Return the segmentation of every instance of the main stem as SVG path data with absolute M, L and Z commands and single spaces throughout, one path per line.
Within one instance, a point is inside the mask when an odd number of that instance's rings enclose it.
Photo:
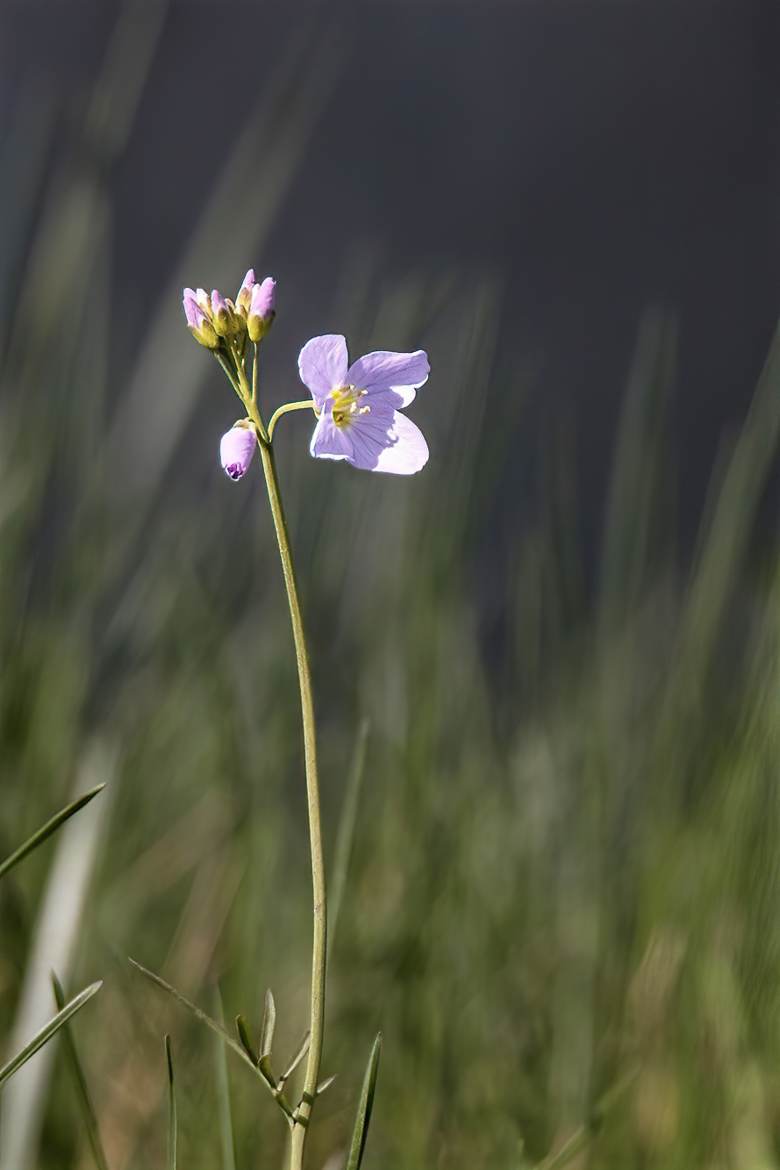
M 281 561 L 291 620 L 299 682 L 303 731 L 313 894 L 313 932 L 310 1019 L 310 1041 L 301 1100 L 292 1129 L 289 1170 L 302 1170 L 305 1140 L 319 1077 L 324 1029 L 327 929 L 326 889 L 322 839 L 316 749 L 316 732 L 309 662 L 287 526 L 282 504 L 273 450 L 267 442 L 260 441 L 259 448 Z

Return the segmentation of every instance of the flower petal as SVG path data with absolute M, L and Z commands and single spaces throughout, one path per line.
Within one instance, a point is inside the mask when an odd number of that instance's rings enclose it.
M 321 407 L 330 391 L 346 384 L 348 357 L 346 341 L 343 335 L 323 335 L 312 339 L 306 343 L 300 353 L 298 363 L 300 378 L 310 391 L 317 405 Z
M 406 416 L 396 411 L 394 415 L 392 427 L 388 434 L 389 444 L 379 453 L 375 466 L 371 469 L 376 471 L 404 475 L 413 474 L 422 469 L 428 461 L 429 451 L 426 440 L 417 426 Z
M 349 461 L 358 469 L 399 474 L 413 474 L 424 466 L 428 458 L 427 444 L 418 428 L 398 411 L 374 411 L 373 406 L 370 414 L 358 416 L 349 426 L 348 431 L 354 450 L 353 456 Z
M 427 379 L 430 371 L 430 365 L 425 351 L 419 350 L 409 353 L 400 353 L 389 351 L 374 351 L 356 360 L 347 371 L 347 383 L 366 390 L 370 394 L 393 389 L 401 398 L 403 407 L 409 405 L 414 398 L 416 389 L 423 385 Z
M 350 436 L 345 428 L 340 428 L 336 426 L 330 414 L 326 413 L 321 416 L 313 433 L 310 445 L 310 454 L 316 458 L 322 458 L 353 461 L 353 445 Z

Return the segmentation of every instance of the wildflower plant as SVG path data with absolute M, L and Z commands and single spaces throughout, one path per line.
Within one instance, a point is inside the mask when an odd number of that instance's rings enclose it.
M 242 1015 L 236 1018 L 236 1038 L 157 976 L 139 968 L 215 1031 L 261 1078 L 280 1108 L 290 1129 L 289 1170 L 302 1169 L 307 1131 L 315 1101 L 333 1079 L 319 1081 L 324 1031 L 327 945 L 327 897 L 320 814 L 315 717 L 308 651 L 288 530 L 280 490 L 273 444 L 276 425 L 286 413 L 311 409 L 317 421 L 310 442 L 310 453 L 316 458 L 344 461 L 359 469 L 405 475 L 419 471 L 428 460 L 428 448 L 422 433 L 404 413 L 429 375 L 428 357 L 421 349 L 407 354 L 377 350 L 350 363 L 345 338 L 339 334 L 315 337 L 304 345 L 297 360 L 300 377 L 312 397 L 280 406 L 265 423 L 259 395 L 259 349 L 275 318 L 276 283 L 270 276 L 259 282 L 250 268 L 234 301 L 215 290 L 184 288 L 183 305 L 187 325 L 195 340 L 214 355 L 241 403 L 244 413 L 220 439 L 220 462 L 229 480 L 242 480 L 258 452 L 272 516 L 289 608 L 298 674 L 303 733 L 313 898 L 313 932 L 309 1028 L 295 1057 L 280 1074 L 272 1068 L 272 1047 L 277 1008 L 269 991 L 257 1046 Z M 377 1036 L 369 1058 L 347 1161 L 347 1170 L 358 1170 L 363 1156 L 376 1079 L 381 1039 Z M 304 1064 L 302 1090 L 293 1098 L 287 1088 L 295 1068 Z

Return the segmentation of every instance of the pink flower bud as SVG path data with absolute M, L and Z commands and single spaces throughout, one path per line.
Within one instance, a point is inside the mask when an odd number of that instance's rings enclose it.
M 219 344 L 219 340 L 209 317 L 203 310 L 192 289 L 184 289 L 183 305 L 188 327 L 195 338 L 198 342 L 208 348 L 215 349 Z
M 256 279 L 254 269 L 250 268 L 247 272 L 236 298 L 236 304 L 239 311 L 246 318 L 251 301 L 252 291 L 256 283 Z
M 223 435 L 220 444 L 220 460 L 223 469 L 230 479 L 236 481 L 242 478 L 248 469 L 254 455 L 257 443 L 256 436 L 253 428 L 245 423 L 239 422 Z
M 231 331 L 231 325 L 230 314 L 227 303 L 218 290 L 214 289 L 211 295 L 211 308 L 213 325 L 216 332 L 219 336 L 226 337 Z
M 250 339 L 255 342 L 260 341 L 269 330 L 275 315 L 275 295 L 276 281 L 271 277 L 266 277 L 262 283 L 253 285 L 250 305 L 248 314 L 247 327 Z

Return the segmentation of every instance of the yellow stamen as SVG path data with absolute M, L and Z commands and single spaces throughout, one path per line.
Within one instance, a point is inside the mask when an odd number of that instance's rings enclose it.
M 330 396 L 333 402 L 332 411 L 333 423 L 340 428 L 345 428 L 353 422 L 355 416 L 370 413 L 370 405 L 358 406 L 359 400 L 367 394 L 366 389 L 359 389 L 354 386 L 345 386 L 331 391 Z

